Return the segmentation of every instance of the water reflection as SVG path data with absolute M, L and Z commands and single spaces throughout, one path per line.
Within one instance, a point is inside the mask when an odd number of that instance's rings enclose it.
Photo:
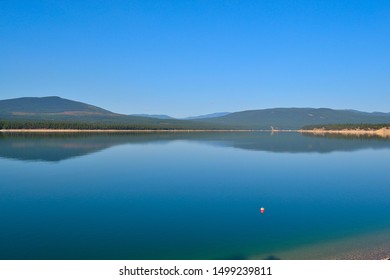
M 131 145 L 153 143 L 166 143 L 179 140 L 186 141 L 193 141 L 210 145 L 256 151 L 263 151 L 279 153 L 327 153 L 335 151 L 354 151 L 364 149 L 390 149 L 390 140 L 377 137 L 361 137 L 357 138 L 333 135 L 329 136 L 303 135 L 293 132 L 272 134 L 261 132 L 218 132 L 210 133 L 202 132 L 178 133 L 168 132 L 166 133 L 113 133 L 109 134 L 95 133 L 38 134 L 32 133 L 0 133 L 0 157 L 28 161 L 41 161 L 56 162 L 95 153 L 114 146 L 129 144 Z

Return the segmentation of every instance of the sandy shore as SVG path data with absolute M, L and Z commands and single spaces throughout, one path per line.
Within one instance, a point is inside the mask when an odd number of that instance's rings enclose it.
M 342 238 L 314 244 L 301 246 L 283 251 L 268 252 L 268 254 L 254 255 L 249 259 L 270 259 L 272 256 L 274 259 L 291 260 L 382 260 L 390 258 L 390 230 L 377 231 L 379 232 L 363 234 L 356 236 Z
M 343 130 L 327 130 L 323 129 L 303 130 L 298 130 L 299 133 L 306 134 L 320 135 L 322 136 L 331 134 L 336 135 L 365 136 L 376 136 L 384 138 L 390 138 L 390 128 L 381 128 L 383 129 L 373 130 L 347 130 L 349 129 Z

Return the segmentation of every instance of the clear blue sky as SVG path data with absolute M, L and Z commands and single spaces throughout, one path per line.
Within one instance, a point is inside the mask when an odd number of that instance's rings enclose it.
M 224 111 L 235 111 L 276 107 L 327 107 L 390 112 L 390 1 L 329 0 L 289 1 L 265 0 L 185 1 L 114 0 L 110 1 L 32 0 L 0 0 L 0 99 L 28 96 L 47 96 L 54 95 L 90 103 L 120 113 L 163 113 L 178 117 Z

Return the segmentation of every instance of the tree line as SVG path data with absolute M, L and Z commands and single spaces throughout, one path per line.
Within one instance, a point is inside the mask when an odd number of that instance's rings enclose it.
M 155 130 L 182 129 L 186 128 L 175 127 L 160 125 L 128 124 L 103 123 L 91 122 L 79 122 L 57 121 L 18 121 L 0 120 L 0 130 L 13 129 L 63 129 L 86 130 Z

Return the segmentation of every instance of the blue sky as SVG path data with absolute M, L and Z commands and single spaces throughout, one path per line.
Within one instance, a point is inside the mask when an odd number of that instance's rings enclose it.
M 0 99 L 28 96 L 58 96 L 90 103 L 120 113 L 163 113 L 178 117 L 216 112 L 279 107 L 323 107 L 390 112 L 390 1 L 329 0 L 317 1 L 238 0 L 222 1 L 205 0 L 201 1 L 126 1 L 116 0 L 72 1 L 68 0 L 36 1 L 0 0 Z

